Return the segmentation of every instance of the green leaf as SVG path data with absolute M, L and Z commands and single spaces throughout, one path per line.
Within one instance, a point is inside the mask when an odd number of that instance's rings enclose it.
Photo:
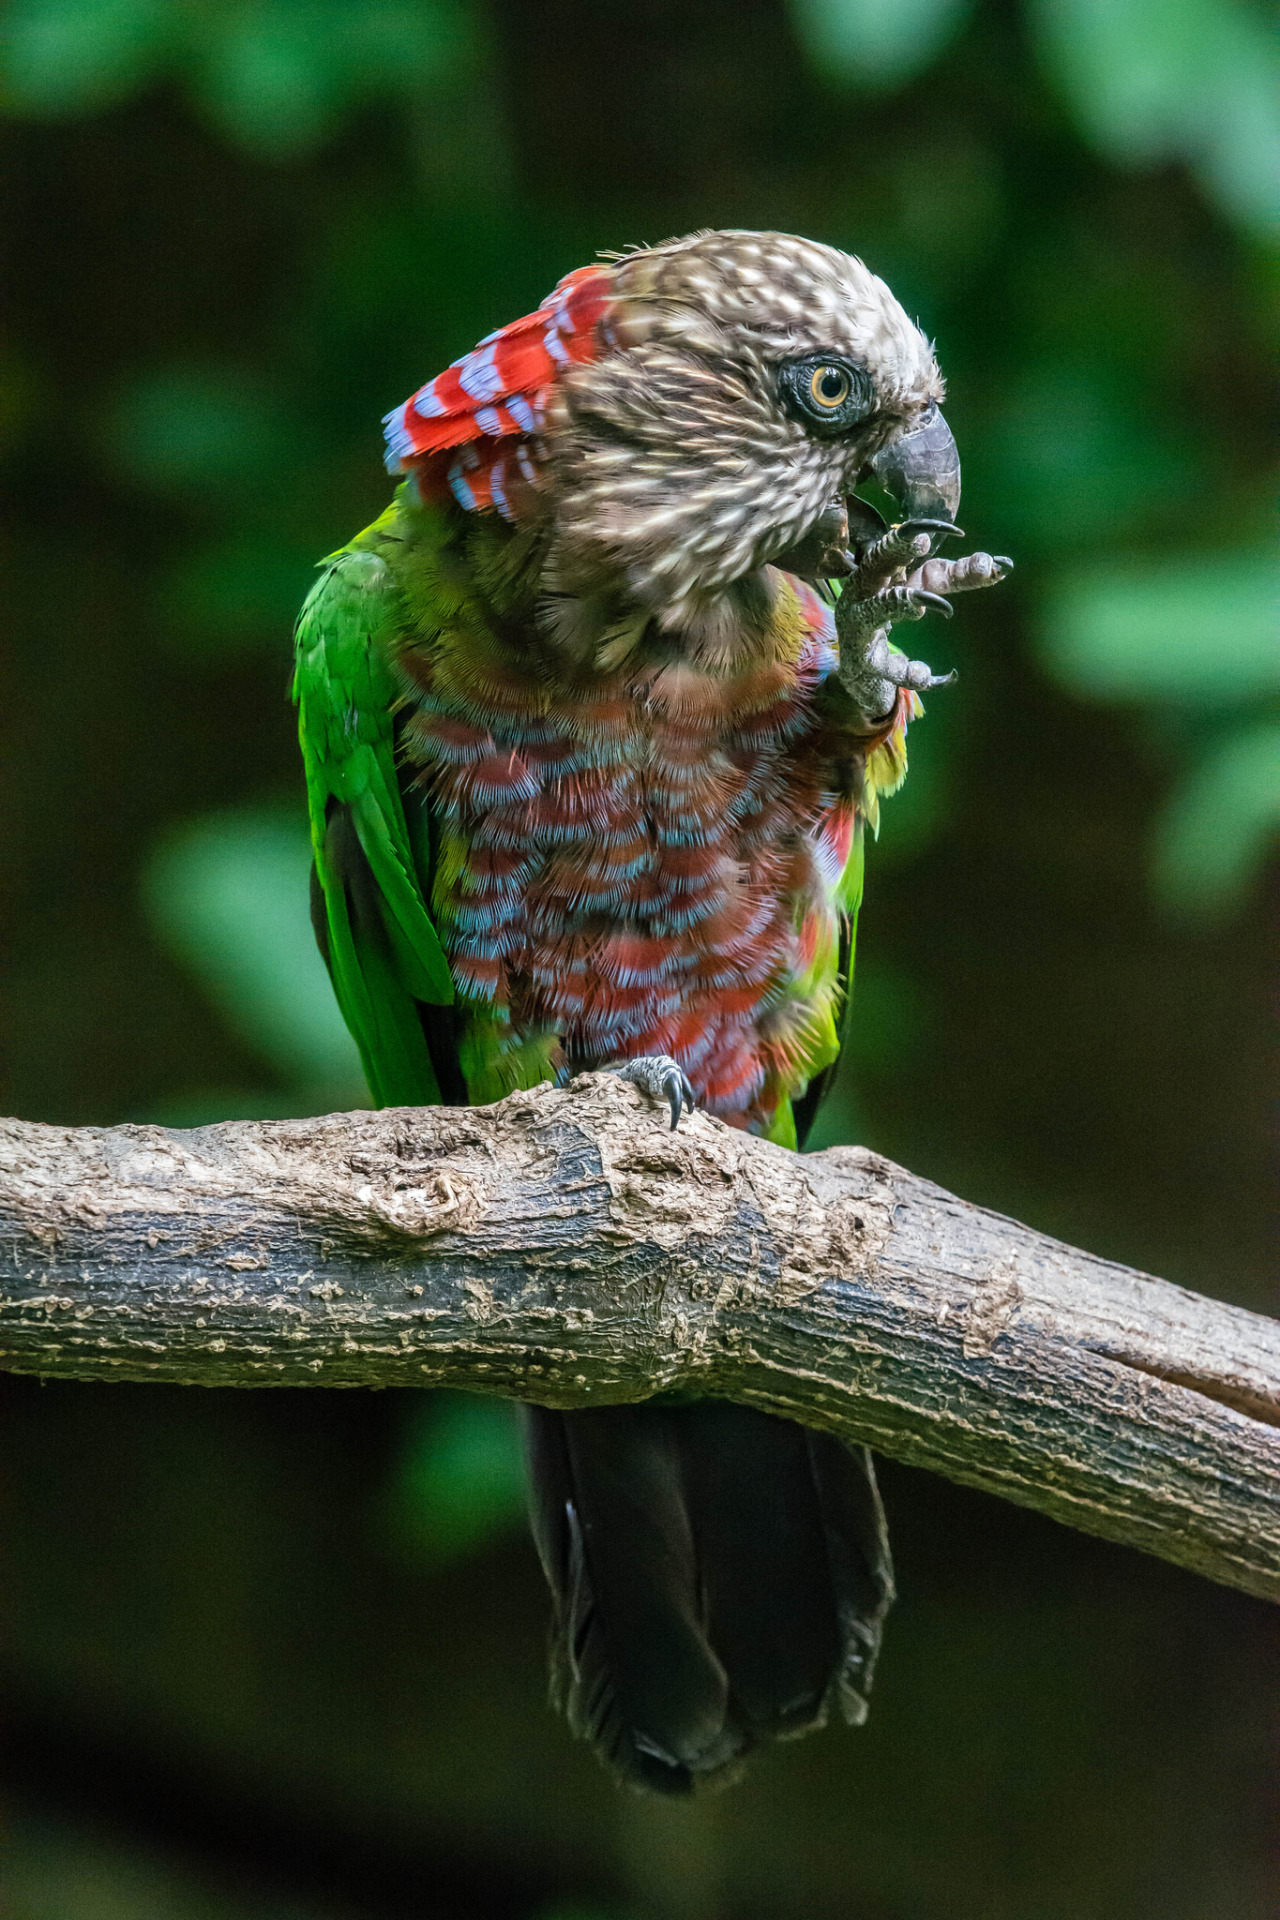
M 328 1085 L 361 1103 L 362 1079 L 355 1048 L 342 1020 L 310 927 L 308 901 L 310 842 L 302 810 L 263 808 L 228 811 L 188 823 L 170 834 L 154 852 L 143 875 L 144 900 L 154 928 L 169 947 L 197 975 L 232 1027 L 296 1083 Z
M 969 0 L 792 0 L 797 35 L 818 66 L 840 78 L 857 80 L 871 87 L 898 87 L 927 66 L 956 32 L 969 10 Z
M 1259 17 L 1236 0 L 1034 0 L 1032 14 L 1048 69 L 1070 102 L 1090 139 L 1107 154 L 1129 164 L 1150 164 L 1176 157 L 1193 163 L 1224 209 L 1250 226 L 1273 227 L 1280 198 L 1280 73 L 1274 42 Z
M 166 53 L 176 10 L 171 0 L 10 0 L 0 20 L 0 78 L 11 106 L 30 113 L 45 115 L 74 114 L 108 105 L 126 96 L 153 73 Z
M 420 1421 L 402 1458 L 391 1519 L 403 1542 L 436 1562 L 451 1559 L 476 1550 L 515 1526 L 525 1510 L 523 1470 L 513 1408 L 506 1402 L 473 1395 L 440 1391 L 424 1397 Z
M 332 38 L 311 10 L 274 4 L 248 9 L 231 19 L 209 45 L 201 68 L 199 92 L 211 112 L 238 141 L 271 157 L 287 158 L 311 150 L 327 133 L 343 97 L 357 76 L 342 73 L 332 62 Z
M 1280 723 L 1268 721 L 1234 731 L 1213 748 L 1176 790 L 1158 827 L 1153 876 L 1157 897 L 1168 910 L 1188 918 L 1218 919 L 1240 906 L 1256 872 L 1280 832 Z
M 1223 706 L 1280 686 L 1280 649 L 1277 645 L 1277 581 L 1275 560 L 1265 552 L 1247 552 L 1203 557 L 1181 556 L 1160 563 L 1095 570 L 1065 577 L 1050 592 L 1043 616 L 1042 643 L 1048 660 L 1061 681 L 1094 696 L 1113 699 L 1151 700 Z

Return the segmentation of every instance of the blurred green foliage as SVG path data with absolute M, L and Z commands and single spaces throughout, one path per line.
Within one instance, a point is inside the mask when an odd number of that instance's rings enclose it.
M 228 136 L 269 157 L 285 159 L 312 149 L 361 100 L 414 100 L 449 80 L 473 55 L 475 18 L 471 10 L 453 0 L 197 0 L 11 0 L 3 25 L 4 75 L 10 105 L 20 111 L 58 116 L 99 109 L 170 73 L 186 81 L 199 105 Z
M 1189 919 L 1208 918 L 1239 908 L 1280 827 L 1280 724 L 1266 721 L 1232 728 L 1198 756 L 1190 774 L 1179 784 L 1159 825 L 1153 878 L 1160 900 Z
M 1148 165 L 1167 159 L 1189 161 L 1222 209 L 1247 227 L 1274 233 L 1280 206 L 1280 59 L 1272 24 L 1244 0 L 1027 0 L 1028 17 L 1050 77 L 1091 141 L 1124 164 Z M 899 85 L 926 68 L 946 47 L 970 14 L 969 0 L 792 0 L 797 29 L 820 67 L 839 79 L 877 89 Z
M 87 1832 L 72 1825 L 22 1820 L 5 1833 L 2 1889 L 5 1920 L 234 1920 L 350 1920 L 350 1915 L 288 1898 L 247 1890 L 230 1876 L 211 1873 L 107 1833 Z
M 879 89 L 901 84 L 926 67 L 945 46 L 969 10 L 968 0 L 793 0 L 797 29 L 820 67 L 836 76 Z
M 571 1903 L 556 1902 L 553 1906 L 545 1909 L 538 1915 L 538 1920 L 620 1920 L 616 1909 L 611 1910 L 595 1905 L 587 1905 L 576 1901 Z
M 1167 909 L 1189 920 L 1209 920 L 1239 908 L 1280 827 L 1280 719 L 1257 718 L 1259 709 L 1275 712 L 1280 702 L 1280 577 L 1274 553 L 1250 549 L 1215 557 L 1187 556 L 1161 564 L 1081 571 L 1061 578 L 1047 600 L 1043 635 L 1049 662 L 1066 682 L 1090 695 L 1159 709 L 1169 756 L 1179 768 L 1170 799 L 1156 824 L 1152 876 L 1156 897 Z
M 1123 163 L 1145 165 L 1168 159 L 1190 162 L 1207 191 L 1227 213 L 1247 227 L 1274 234 L 1280 209 L 1280 53 L 1271 19 L 1242 0 L 1033 0 L 1033 15 L 1048 68 L 1092 140 Z
M 100 435 L 105 458 L 141 492 L 183 503 L 198 531 L 155 576 L 153 592 L 161 625 L 180 658 L 217 660 L 274 637 L 282 650 L 328 534 L 321 513 L 279 486 L 284 448 L 298 461 L 323 463 L 333 455 L 324 433 L 313 429 L 308 411 L 275 369 L 187 363 L 146 368 L 122 389 L 104 412 Z
M 524 1512 L 524 1482 L 514 1411 L 508 1402 L 466 1394 L 440 1391 L 423 1396 L 391 1492 L 388 1515 L 392 1535 L 404 1549 L 437 1564 L 480 1547 L 512 1525 Z
M 158 933 L 204 983 L 232 1026 L 284 1075 L 299 1099 L 321 1111 L 367 1103 L 355 1046 L 338 1012 L 323 962 L 312 937 L 307 908 L 310 845 L 305 823 L 296 811 L 264 808 L 223 813 L 181 826 L 155 849 L 144 876 L 144 895 Z
M 1206 710 L 1244 705 L 1280 691 L 1280 570 L 1271 554 L 1247 550 L 1209 558 L 1187 557 L 1161 564 L 1090 570 L 1061 578 L 1046 606 L 1044 637 L 1051 662 L 1069 682 L 1093 694 L 1113 699 L 1140 700 L 1151 698 L 1183 705 L 1198 719 Z

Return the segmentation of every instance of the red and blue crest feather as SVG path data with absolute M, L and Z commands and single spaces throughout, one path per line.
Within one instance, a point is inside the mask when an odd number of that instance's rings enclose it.
M 537 484 L 537 469 L 528 443 L 539 431 L 547 391 L 562 366 L 593 360 L 599 349 L 599 324 L 609 303 L 610 268 L 600 263 L 569 272 L 536 311 L 494 332 L 385 417 L 388 470 L 394 474 L 413 472 L 426 499 L 451 493 L 468 511 L 498 510 L 506 519 L 518 519 L 522 493 Z

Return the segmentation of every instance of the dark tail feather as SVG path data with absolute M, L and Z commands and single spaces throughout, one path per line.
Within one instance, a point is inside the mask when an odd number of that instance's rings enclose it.
M 884 1519 L 869 1454 L 823 1434 L 727 1403 L 705 1402 L 682 1409 L 686 1424 L 686 1477 L 702 1567 L 708 1634 L 729 1670 L 735 1701 L 755 1737 L 795 1737 L 823 1724 L 835 1702 L 851 1720 L 862 1721 L 884 1615 L 892 1597 L 892 1576 Z
M 727 1677 L 702 1628 L 693 1537 L 682 1490 L 678 1438 L 667 1409 L 620 1407 L 565 1415 L 538 1408 L 525 1409 L 535 1538 L 557 1608 L 552 1689 L 574 1732 L 592 1743 L 611 1770 L 658 1791 L 685 1792 L 697 1773 L 717 1770 L 732 1761 L 742 1744 L 730 1721 Z
M 751 1409 L 711 1401 L 571 1412 L 525 1408 L 534 1533 L 556 1606 L 552 1688 L 575 1733 L 589 1740 L 612 1771 L 638 1785 L 674 1795 L 732 1777 L 741 1759 L 760 1739 L 794 1737 L 824 1723 L 833 1705 L 860 1721 L 892 1584 L 884 1523 L 868 1454 Z

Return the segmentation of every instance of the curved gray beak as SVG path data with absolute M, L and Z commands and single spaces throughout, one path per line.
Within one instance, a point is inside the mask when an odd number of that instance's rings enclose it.
M 938 407 L 931 407 L 918 427 L 887 445 L 871 463 L 871 470 L 900 506 L 904 520 L 931 519 L 954 521 L 960 503 L 960 462 L 954 437 Z

